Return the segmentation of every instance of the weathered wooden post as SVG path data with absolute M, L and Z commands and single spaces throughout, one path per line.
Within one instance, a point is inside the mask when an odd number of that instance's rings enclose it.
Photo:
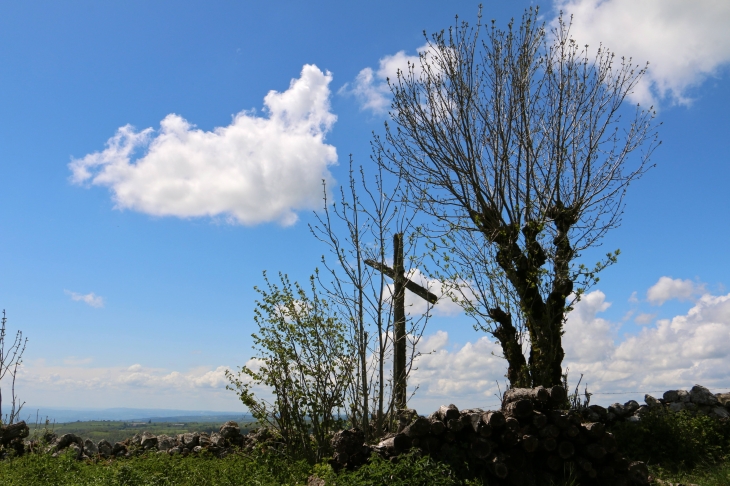
M 392 269 L 380 262 L 368 259 L 365 263 L 392 279 L 394 284 L 393 301 L 394 337 L 393 385 L 395 409 L 406 409 L 407 390 L 406 355 L 406 343 L 405 290 L 407 289 L 432 304 L 437 303 L 438 297 L 423 287 L 410 280 L 405 276 L 403 242 L 403 233 L 395 233 L 393 243 L 394 252 L 393 259 L 394 264 Z

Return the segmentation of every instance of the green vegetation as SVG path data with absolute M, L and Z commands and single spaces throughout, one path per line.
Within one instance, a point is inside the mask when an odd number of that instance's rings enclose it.
M 478 479 L 472 480 L 459 478 L 463 472 L 455 470 L 448 465 L 416 454 L 405 455 L 396 464 L 375 457 L 358 471 L 335 473 L 328 465 L 318 464 L 311 468 L 306 461 L 291 461 L 278 454 L 257 452 L 251 455 L 237 454 L 220 459 L 205 455 L 201 457 L 185 457 L 151 453 L 134 458 L 108 461 L 86 462 L 77 461 L 70 453 L 56 459 L 46 455 L 29 455 L 0 462 L 0 484 L 9 486 L 51 484 L 60 486 L 69 485 L 122 485 L 127 486 L 204 485 L 305 485 L 312 474 L 324 479 L 328 486 L 371 486 L 375 485 L 404 486 L 448 486 L 453 485 L 476 486 L 489 484 Z
M 163 422 L 143 423 L 124 421 L 85 421 L 54 424 L 49 424 L 48 429 L 59 436 L 69 433 L 78 435 L 85 439 L 90 439 L 96 443 L 103 439 L 113 443 L 129 438 L 138 433 L 148 432 L 157 435 L 163 434 L 171 436 L 191 432 L 218 432 L 221 424 L 210 422 L 189 422 L 183 423 Z M 239 423 L 242 433 L 246 433 L 254 424 Z M 31 425 L 31 435 L 33 435 L 33 429 Z
M 620 449 L 632 459 L 644 461 L 649 465 L 659 466 L 665 470 L 676 472 L 683 472 L 699 468 L 707 468 L 720 461 L 724 461 L 730 452 L 730 421 L 718 420 L 700 414 L 694 415 L 684 411 L 678 413 L 657 411 L 651 411 L 643 415 L 640 423 L 622 423 L 612 427 Z
M 268 486 L 306 484 L 309 468 L 306 463 L 289 461 L 280 456 L 266 455 L 256 457 L 233 455 L 221 460 L 210 456 L 184 458 L 162 454 L 151 453 L 146 455 L 124 460 L 89 462 L 79 462 L 70 454 L 55 458 L 45 454 L 33 454 L 0 462 L 0 485 L 57 485 L 110 485 L 139 486 L 188 485 L 242 485 L 246 484 Z
M 280 274 L 281 287 L 271 283 L 264 272 L 267 289 L 256 288 L 262 299 L 256 302 L 255 319 L 260 333 L 252 335 L 257 353 L 258 369 L 242 366 L 238 375 L 225 371 L 232 385 L 228 388 L 236 391 L 243 403 L 258 421 L 269 426 L 281 437 L 290 457 L 297 459 L 305 458 L 312 464 L 325 458 L 329 452 L 331 435 L 344 424 L 339 415 L 345 405 L 345 396 L 353 369 L 352 348 L 346 338 L 344 325 L 337 315 L 331 312 L 327 302 L 319 297 L 314 276 L 310 278 L 311 296 L 297 283 L 291 284 L 286 275 Z M 271 389 L 275 397 L 273 404 L 255 396 L 252 388 L 257 385 L 263 385 Z
M 356 471 L 344 471 L 336 475 L 329 466 L 318 466 L 313 470 L 317 476 L 325 480 L 326 485 L 349 486 L 372 485 L 406 486 L 417 485 L 431 486 L 464 485 L 478 485 L 489 484 L 478 479 L 461 479 L 468 471 L 453 468 L 447 464 L 435 461 L 427 456 L 422 457 L 416 453 L 401 456 L 399 461 L 392 463 L 375 456 L 365 465 Z
M 660 467 L 650 467 L 650 471 L 653 476 L 669 483 L 686 485 L 695 484 L 701 486 L 727 486 L 730 482 L 730 461 L 724 461 L 719 463 L 702 465 L 689 471 L 675 472 L 668 471 Z

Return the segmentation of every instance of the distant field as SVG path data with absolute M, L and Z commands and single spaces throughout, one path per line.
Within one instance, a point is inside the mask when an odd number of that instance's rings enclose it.
M 48 428 L 58 435 L 72 433 L 80 436 L 85 439 L 89 438 L 95 442 L 105 439 L 112 443 L 124 440 L 138 433 L 147 432 L 157 435 L 163 434 L 172 435 L 190 432 L 217 432 L 222 424 L 213 422 L 153 422 L 115 421 L 82 421 L 76 422 L 53 424 L 49 424 Z M 243 434 L 255 425 L 251 422 L 247 423 L 239 422 Z M 31 436 L 35 430 L 39 432 L 43 429 L 43 424 L 35 428 L 31 424 Z

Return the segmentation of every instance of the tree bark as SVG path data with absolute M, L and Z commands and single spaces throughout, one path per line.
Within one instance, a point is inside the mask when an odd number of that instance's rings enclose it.
M 526 360 L 519 342 L 517 330 L 513 325 L 511 316 L 498 308 L 489 309 L 489 316 L 497 322 L 497 326 L 493 333 L 501 345 L 504 356 L 508 363 L 507 377 L 511 386 L 515 387 L 524 386 L 529 386 L 529 378 Z

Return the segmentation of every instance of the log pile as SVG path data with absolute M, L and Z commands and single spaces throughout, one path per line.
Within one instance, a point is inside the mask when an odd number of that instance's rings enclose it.
M 565 403 L 566 393 L 562 387 L 547 389 L 540 387 L 533 389 L 511 389 L 504 394 L 502 408 L 498 411 L 485 411 L 478 409 L 459 410 L 454 404 L 442 406 L 427 418 L 410 413 L 417 418 L 404 425 L 398 433 L 386 437 L 370 449 L 385 458 L 396 460 L 399 455 L 414 448 L 423 453 L 444 461 L 468 461 L 470 470 L 484 472 L 489 478 L 489 484 L 520 485 L 550 484 L 572 473 L 582 484 L 599 485 L 637 485 L 648 484 L 648 471 L 642 462 L 631 463 L 618 451 L 614 437 L 601 422 L 584 423 L 579 412 L 558 410 L 557 406 Z M 338 451 L 335 443 L 335 467 L 357 467 L 364 462 L 364 455 L 359 448 L 351 444 L 352 451 Z

